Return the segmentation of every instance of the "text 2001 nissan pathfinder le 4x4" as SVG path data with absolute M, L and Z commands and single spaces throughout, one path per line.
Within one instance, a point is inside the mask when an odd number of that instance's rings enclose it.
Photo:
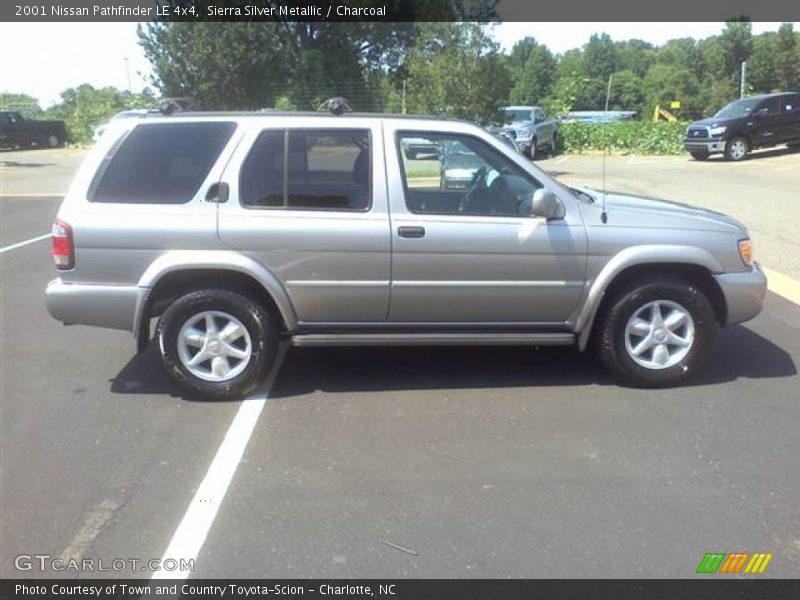
M 485 131 L 464 122 L 376 115 L 301 113 L 238 114 L 184 113 L 114 122 L 86 158 L 66 196 L 53 227 L 53 253 L 60 276 L 46 287 L 50 314 L 59 321 L 133 331 L 141 351 L 149 343 L 151 319 L 158 318 L 155 336 L 163 365 L 176 382 L 193 393 L 212 398 L 239 397 L 258 385 L 274 362 L 281 337 L 296 345 L 420 345 L 443 344 L 593 345 L 608 368 L 623 382 L 644 387 L 678 384 L 694 374 L 710 356 L 719 327 L 753 318 L 762 309 L 767 279 L 752 258 L 746 227 L 725 215 L 668 202 L 600 194 L 565 187 Z M 437 174 L 441 155 L 413 158 L 400 151 L 408 137 L 441 148 L 458 141 L 481 162 L 468 186 L 457 190 L 444 189 Z

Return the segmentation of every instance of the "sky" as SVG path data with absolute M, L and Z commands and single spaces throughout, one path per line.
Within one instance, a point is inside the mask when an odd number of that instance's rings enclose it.
M 3 60 L 0 72 L 0 91 L 26 93 L 38 99 L 42 107 L 46 108 L 57 102 L 62 90 L 88 82 L 96 87 L 112 86 L 122 89 L 129 89 L 137 93 L 149 84 L 150 66 L 137 42 L 136 23 L 16 23 L 2 22 L 0 26 L 0 56 Z M 616 41 L 635 38 L 659 45 L 670 39 L 681 37 L 703 38 L 718 34 L 723 29 L 724 23 L 597 23 L 535 23 L 514 22 L 497 25 L 493 34 L 504 50 L 509 50 L 515 42 L 527 36 L 532 36 L 558 54 L 585 44 L 593 33 L 607 33 Z M 779 23 L 753 23 L 753 34 L 777 30 Z M 794 23 L 795 30 L 800 32 L 800 23 Z

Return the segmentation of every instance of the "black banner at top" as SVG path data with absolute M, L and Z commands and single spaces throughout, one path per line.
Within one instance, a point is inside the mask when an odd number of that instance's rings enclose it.
M 0 21 L 78 22 L 149 21 L 372 21 L 395 22 L 430 21 L 576 22 L 645 21 L 722 21 L 736 19 L 755 21 L 800 21 L 800 2 L 783 0 L 663 0 L 586 0 L 567 2 L 548 0 L 4 0 L 0 5 Z

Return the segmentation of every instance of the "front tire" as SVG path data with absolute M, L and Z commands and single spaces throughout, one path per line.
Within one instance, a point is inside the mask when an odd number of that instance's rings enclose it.
M 597 330 L 600 359 L 609 371 L 623 383 L 637 387 L 660 387 L 677 385 L 689 379 L 702 369 L 713 354 L 719 327 L 712 305 L 703 291 L 693 283 L 683 279 L 670 277 L 632 282 L 611 297 Z
M 531 144 L 528 150 L 527 154 L 527 158 L 532 161 L 536 160 L 537 152 L 537 140 L 534 136 L 531 141 Z
M 170 378 L 187 392 L 209 399 L 222 400 L 242 397 L 254 389 L 263 381 L 274 362 L 277 353 L 278 339 L 276 322 L 262 305 L 248 297 L 233 291 L 218 289 L 205 289 L 187 293 L 176 300 L 162 313 L 156 332 L 162 364 Z
M 736 136 L 727 142 L 725 149 L 725 157 L 731 161 L 740 161 L 745 159 L 750 149 L 748 141 L 744 137 Z
M 704 161 L 708 159 L 710 155 L 708 152 L 690 152 L 691 155 L 694 160 L 700 161 Z

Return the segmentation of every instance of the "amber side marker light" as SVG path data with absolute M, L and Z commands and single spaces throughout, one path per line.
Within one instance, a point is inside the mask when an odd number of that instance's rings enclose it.
M 752 266 L 752 244 L 750 239 L 746 239 L 738 241 L 739 251 L 740 255 L 743 262 L 748 266 Z

